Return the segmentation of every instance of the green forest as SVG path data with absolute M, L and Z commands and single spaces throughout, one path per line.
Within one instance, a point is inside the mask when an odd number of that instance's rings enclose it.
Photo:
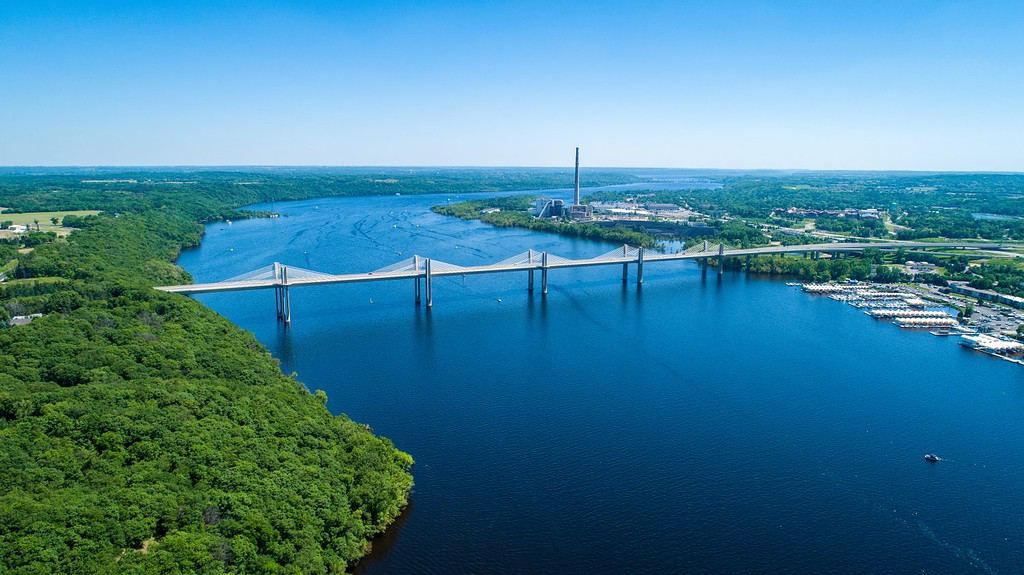
M 50 237 L 27 254 L 13 251 L 20 245 L 0 244 L 0 259 L 16 261 L 16 278 L 0 284 L 0 320 L 31 313 L 45 314 L 28 325 L 0 328 L 0 572 L 13 574 L 100 573 L 340 573 L 367 552 L 369 539 L 398 517 L 412 488 L 412 458 L 355 421 L 328 413 L 323 392 L 312 393 L 279 370 L 278 364 L 253 337 L 193 300 L 152 290 L 152 285 L 190 280 L 172 261 L 181 248 L 201 241 L 202 224 L 254 199 L 248 188 L 220 186 L 148 190 L 86 189 L 75 200 L 75 186 L 58 189 L 46 182 L 47 193 L 35 194 L 24 180 L 0 178 L 0 205 L 23 211 L 48 207 L 101 209 L 106 213 L 73 222 L 78 229 L 65 240 Z

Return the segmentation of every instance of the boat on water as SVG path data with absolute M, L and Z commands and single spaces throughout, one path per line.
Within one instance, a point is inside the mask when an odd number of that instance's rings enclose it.
M 942 458 L 935 454 L 928 453 L 923 456 L 924 460 L 925 460 L 931 463 L 934 463 L 942 461 Z

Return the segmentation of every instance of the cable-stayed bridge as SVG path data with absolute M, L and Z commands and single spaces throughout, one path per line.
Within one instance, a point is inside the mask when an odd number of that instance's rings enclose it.
M 628 281 L 629 265 L 635 265 L 637 285 L 643 284 L 643 265 L 651 262 L 697 260 L 706 265 L 709 258 L 716 258 L 718 273 L 722 274 L 724 258 L 771 254 L 802 253 L 815 256 L 820 253 L 840 254 L 867 250 L 930 249 L 1003 250 L 1003 244 L 968 242 L 891 242 L 835 243 L 747 248 L 731 248 L 723 244 L 710 244 L 706 240 L 681 252 L 672 254 L 649 252 L 643 248 L 626 245 L 592 258 L 570 259 L 543 251 L 529 250 L 488 265 L 462 266 L 416 255 L 370 272 L 342 274 L 332 274 L 276 263 L 218 282 L 156 287 L 165 292 L 189 294 L 273 288 L 275 292 L 275 305 L 278 318 L 286 323 L 291 321 L 290 288 L 312 285 L 410 279 L 414 280 L 414 302 L 419 305 L 423 299 L 428 308 L 432 306 L 432 281 L 433 277 L 492 273 L 527 272 L 529 292 L 534 291 L 534 272 L 541 272 L 541 294 L 546 295 L 548 291 L 548 271 L 558 269 L 597 266 L 621 265 L 623 281 Z

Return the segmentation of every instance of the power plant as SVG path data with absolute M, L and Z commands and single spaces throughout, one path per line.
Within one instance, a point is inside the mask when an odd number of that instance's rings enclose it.
M 579 165 L 579 147 L 577 146 L 575 150 L 575 167 L 574 190 L 574 200 L 573 205 L 580 205 L 580 188 Z
M 566 207 L 564 201 L 560 199 L 543 198 L 535 200 L 530 211 L 535 218 L 557 218 L 564 217 L 576 221 L 585 221 L 593 219 L 593 213 L 592 206 L 581 204 L 579 160 L 579 147 L 576 147 L 574 189 L 573 202 L 571 206 Z
M 569 210 L 569 219 L 576 221 L 585 221 L 593 218 L 592 206 L 581 204 L 580 191 L 579 148 L 577 145 L 575 156 L 574 201 Z

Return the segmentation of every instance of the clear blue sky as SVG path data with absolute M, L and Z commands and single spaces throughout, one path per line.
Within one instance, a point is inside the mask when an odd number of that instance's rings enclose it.
M 585 165 L 741 168 L 1024 170 L 1024 3 L 1017 1 L 925 1 L 519 2 L 233 2 L 199 1 L 152 2 L 0 0 L 0 165 L 277 164 L 358 165 L 566 165 L 579 144 Z

